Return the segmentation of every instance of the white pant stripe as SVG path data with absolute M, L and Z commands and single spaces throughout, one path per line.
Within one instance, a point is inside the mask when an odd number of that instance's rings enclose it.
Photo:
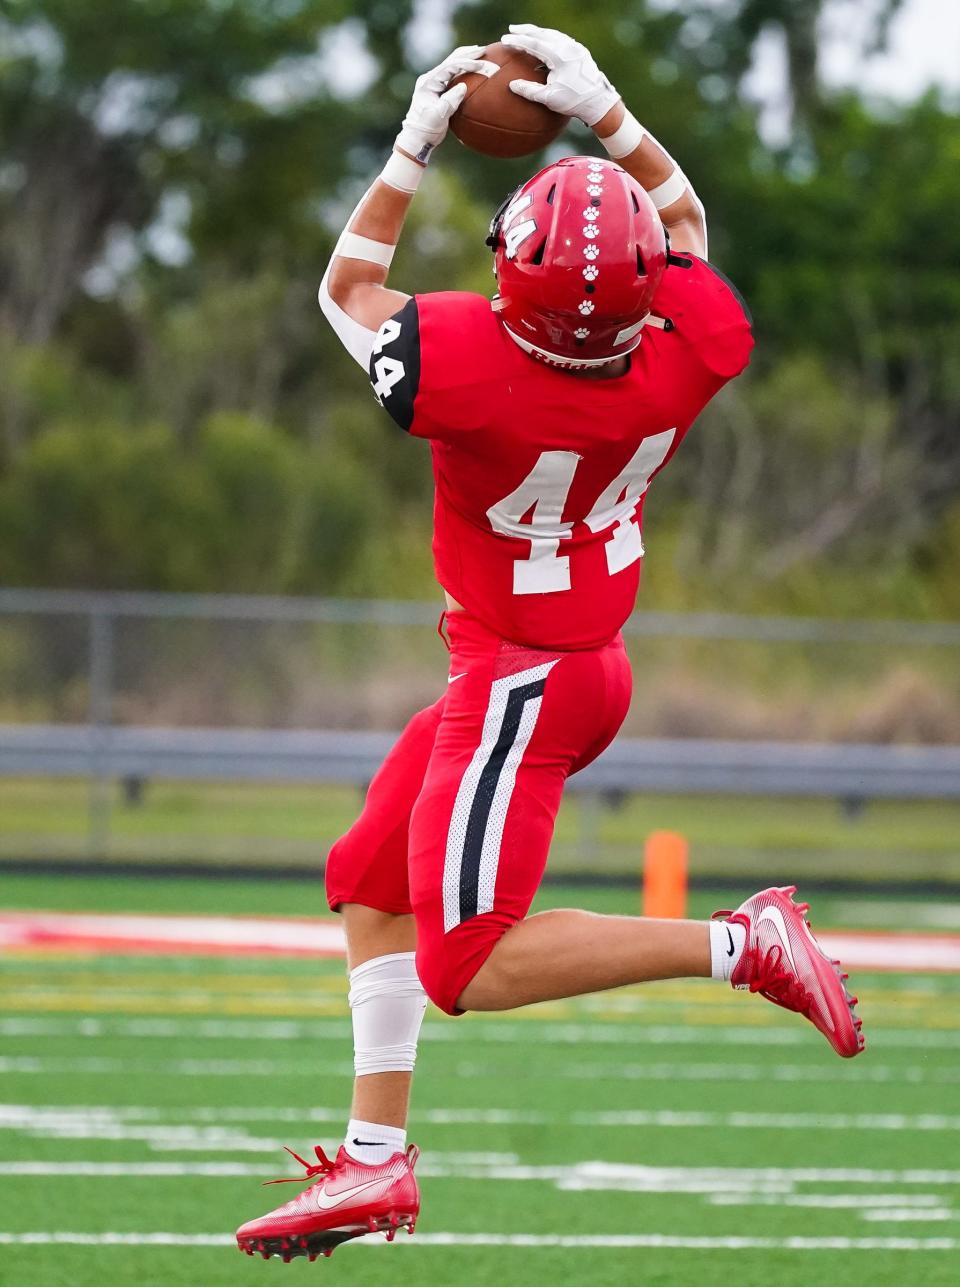
M 447 835 L 443 883 L 444 929 L 447 933 L 461 923 L 461 882 L 469 822 L 482 776 L 499 741 L 511 693 L 545 679 L 558 659 L 495 680 L 492 684 L 480 742 L 460 782 Z M 477 892 L 477 913 L 490 911 L 493 906 L 503 830 L 519 766 L 536 724 L 542 700 L 539 696 L 525 702 L 515 736 L 501 768 L 487 816 L 482 841 Z

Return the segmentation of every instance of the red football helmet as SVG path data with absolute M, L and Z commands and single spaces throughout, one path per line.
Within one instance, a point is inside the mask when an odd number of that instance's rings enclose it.
M 666 235 L 657 211 L 645 190 L 615 162 L 591 157 L 570 157 L 545 168 L 508 197 L 492 220 L 488 242 L 494 250 L 498 293 L 492 304 L 511 337 L 527 352 L 552 365 L 574 368 L 602 365 L 633 350 L 640 342 L 641 330 L 667 263 Z

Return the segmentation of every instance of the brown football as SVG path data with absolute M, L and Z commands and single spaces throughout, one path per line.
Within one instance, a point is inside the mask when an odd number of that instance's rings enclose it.
M 555 139 L 567 124 L 567 118 L 512 92 L 509 87 L 511 79 L 524 79 L 546 83 L 548 69 L 530 54 L 497 42 L 489 46 L 480 57 L 498 64 L 501 69 L 490 78 L 472 71 L 455 79 L 452 84 L 465 83 L 468 87 L 466 98 L 451 119 L 451 130 L 463 144 L 484 155 L 501 158 L 511 158 L 524 156 L 542 149 Z

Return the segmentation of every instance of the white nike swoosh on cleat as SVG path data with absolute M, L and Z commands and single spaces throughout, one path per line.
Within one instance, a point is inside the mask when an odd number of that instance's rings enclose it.
M 766 907 L 757 916 L 757 924 L 768 919 L 774 927 L 783 944 L 787 956 L 795 974 L 798 973 L 796 964 L 789 941 L 787 927 L 782 913 L 778 907 Z
M 468 672 L 462 672 L 456 675 L 448 677 L 448 685 L 452 683 L 468 674 Z
M 382 1187 L 386 1181 L 382 1177 L 341 1191 L 333 1195 L 328 1195 L 325 1189 L 320 1189 L 316 1196 L 317 1207 L 321 1210 L 329 1210 L 341 1205 L 374 1187 Z M 394 1177 L 387 1177 L 388 1182 Z

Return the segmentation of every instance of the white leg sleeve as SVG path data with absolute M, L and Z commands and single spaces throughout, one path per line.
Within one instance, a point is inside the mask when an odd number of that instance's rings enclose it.
M 418 1039 L 427 1001 L 426 995 L 416 973 L 414 952 L 385 955 L 364 963 L 349 973 L 350 989 L 348 999 L 352 1011 L 356 1076 L 385 1072 L 412 1072 L 415 1065 Z

